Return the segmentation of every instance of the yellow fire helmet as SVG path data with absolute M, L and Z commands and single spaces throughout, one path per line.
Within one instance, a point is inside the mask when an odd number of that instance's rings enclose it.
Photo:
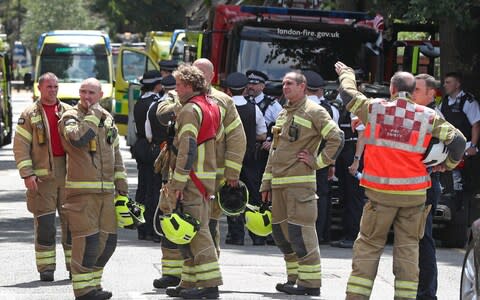
M 181 212 L 182 211 L 177 209 L 170 214 L 160 216 L 160 224 L 164 235 L 167 239 L 173 243 L 178 244 L 186 244 L 190 243 L 200 228 L 200 222 L 189 214 Z
M 259 236 L 267 236 L 272 233 L 272 215 L 270 210 L 268 204 L 263 204 L 259 207 L 248 204 L 246 204 L 247 209 L 245 213 L 245 224 L 248 230 Z
M 144 214 L 145 209 L 143 205 L 138 203 L 124 195 L 117 195 L 114 199 L 117 222 L 118 227 L 122 228 L 131 229 L 136 229 L 140 225 L 145 223 Z
M 231 187 L 225 182 L 219 190 L 217 194 L 217 198 L 219 206 L 224 213 L 228 216 L 237 216 L 244 212 L 249 198 L 248 190 L 245 184 L 240 180 L 238 187 Z

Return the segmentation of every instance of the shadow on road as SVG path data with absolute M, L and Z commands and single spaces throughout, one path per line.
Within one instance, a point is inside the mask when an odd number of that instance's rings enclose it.
M 7 285 L 1 287 L 20 288 L 34 288 L 50 286 L 54 286 L 71 285 L 71 281 L 69 279 L 65 279 L 63 280 L 56 281 L 50 282 L 46 282 L 38 280 L 33 281 L 29 282 L 19 283 L 12 285 Z

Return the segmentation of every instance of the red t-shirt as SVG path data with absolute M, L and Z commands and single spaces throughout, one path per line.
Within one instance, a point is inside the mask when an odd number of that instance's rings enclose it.
M 48 105 L 42 104 L 42 105 L 47 117 L 50 131 L 52 151 L 53 151 L 53 156 L 57 157 L 58 156 L 65 156 L 65 152 L 61 143 L 60 136 L 58 130 L 58 124 L 59 118 L 57 114 L 58 112 L 58 108 L 57 104 L 52 105 Z

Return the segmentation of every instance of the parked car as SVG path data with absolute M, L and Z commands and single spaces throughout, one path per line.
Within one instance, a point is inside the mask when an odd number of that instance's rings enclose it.
M 476 300 L 480 294 L 479 280 L 480 258 L 480 219 L 478 219 L 472 224 L 468 237 L 468 242 L 464 259 L 462 269 L 460 289 L 460 300 Z

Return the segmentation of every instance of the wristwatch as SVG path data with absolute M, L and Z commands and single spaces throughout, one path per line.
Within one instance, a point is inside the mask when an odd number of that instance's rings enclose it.
M 355 160 L 359 161 L 360 160 L 360 156 L 355 155 L 354 157 L 354 161 Z
M 470 148 L 473 148 L 477 151 L 475 152 L 479 152 L 479 150 L 476 144 L 472 144 L 471 143 Z

